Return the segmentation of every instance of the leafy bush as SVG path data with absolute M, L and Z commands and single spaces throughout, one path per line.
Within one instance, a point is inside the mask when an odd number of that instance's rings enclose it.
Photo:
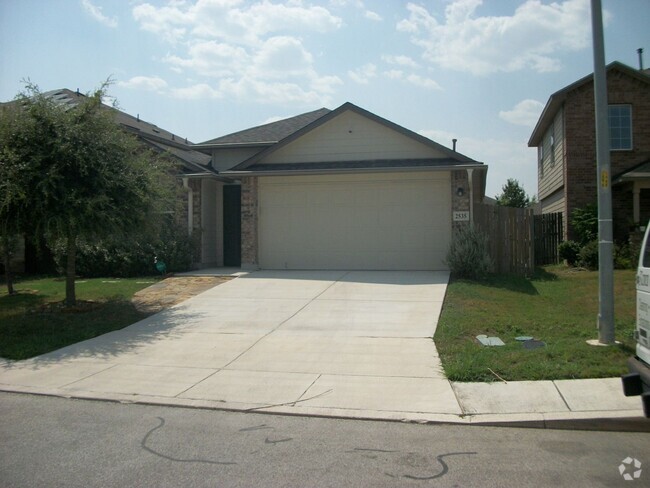
M 583 267 L 592 270 L 598 269 L 599 259 L 599 245 L 597 240 L 593 240 L 588 243 L 581 248 L 578 257 L 578 264 Z
M 637 266 L 639 250 L 637 246 L 630 244 L 617 245 L 614 247 L 614 269 L 633 269 Z
M 477 279 L 483 277 L 492 271 L 493 267 L 493 262 L 489 255 L 487 235 L 470 226 L 464 226 L 458 230 L 454 236 L 446 257 L 445 262 L 456 277 L 463 278 Z
M 167 223 L 155 234 L 145 232 L 129 236 L 125 239 L 115 238 L 94 242 L 80 242 L 77 250 L 76 263 L 77 274 L 86 277 L 110 276 L 115 277 L 128 277 L 142 275 L 148 275 L 157 273 L 154 263 L 154 257 L 165 262 L 167 271 L 172 272 L 184 271 L 189 269 L 192 263 L 192 256 L 197 245 L 196 240 L 187 234 L 186 227 L 172 223 Z M 65 242 L 58 241 L 52 246 L 57 266 L 61 273 L 65 266 Z
M 581 248 L 579 244 L 575 241 L 569 240 L 561 243 L 558 248 L 559 255 L 561 259 L 566 260 L 569 266 L 575 266 L 578 260 L 578 256 Z
M 571 224 L 576 235 L 578 242 L 583 246 L 598 238 L 598 210 L 596 205 L 588 205 L 582 208 L 577 208 L 573 210 L 571 217 Z

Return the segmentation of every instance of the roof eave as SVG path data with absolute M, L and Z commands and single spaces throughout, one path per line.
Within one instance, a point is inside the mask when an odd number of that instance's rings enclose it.
M 254 176 L 280 176 L 303 175 L 338 174 L 365 173 L 378 173 L 411 172 L 446 171 L 468 169 L 475 169 L 487 171 L 488 165 L 477 162 L 473 164 L 467 164 L 436 166 L 417 166 L 352 168 L 317 169 L 283 170 L 271 170 L 265 171 L 255 170 L 249 171 L 245 170 L 229 171 L 225 171 L 219 174 L 235 177 Z
M 277 143 L 279 141 L 262 141 L 258 142 L 254 142 L 232 143 L 224 143 L 208 144 L 204 143 L 198 144 L 193 144 L 192 148 L 197 150 L 206 149 L 212 149 L 235 148 L 247 148 L 266 147 L 271 146 Z

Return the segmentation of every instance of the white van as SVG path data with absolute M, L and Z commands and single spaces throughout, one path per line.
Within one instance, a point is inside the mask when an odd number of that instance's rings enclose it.
M 636 328 L 634 334 L 636 342 L 636 356 L 628 359 L 628 368 L 630 373 L 622 377 L 624 396 L 633 396 L 642 395 L 642 402 L 645 416 L 650 418 L 650 237 L 650 221 L 645 233 L 640 254 L 636 277 L 637 315 Z

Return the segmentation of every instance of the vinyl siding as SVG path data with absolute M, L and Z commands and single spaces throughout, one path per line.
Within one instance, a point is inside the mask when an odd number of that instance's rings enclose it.
M 549 196 L 541 201 L 542 205 L 542 213 L 546 214 L 547 213 L 564 212 L 565 206 L 565 199 L 564 192 L 565 191 L 561 190 Z
M 560 189 L 564 184 L 564 163 L 565 145 L 563 108 L 558 111 L 555 117 L 553 123 L 547 130 L 542 140 L 543 154 L 543 160 L 539 162 L 539 147 L 538 150 L 538 189 L 540 201 Z M 554 139 L 554 146 L 552 146 L 552 135 Z
M 279 163 L 302 163 L 332 161 L 355 161 L 364 160 L 429 158 L 446 157 L 447 155 L 385 126 L 353 112 L 344 112 L 342 114 L 265 157 L 261 162 L 270 164 Z
M 228 170 L 251 157 L 264 149 L 264 147 L 256 147 L 252 148 L 227 148 L 213 149 L 212 154 L 212 167 L 219 172 Z

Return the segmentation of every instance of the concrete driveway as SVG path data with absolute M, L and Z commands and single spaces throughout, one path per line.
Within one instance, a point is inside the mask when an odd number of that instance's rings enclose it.
M 281 412 L 377 418 L 457 417 L 462 412 L 449 382 L 445 379 L 432 338 L 436 327 L 449 276 L 444 272 L 292 271 L 259 271 L 234 279 L 127 328 L 26 361 L 3 363 L 0 372 L 0 387 L 5 390 L 38 392 L 78 397 Z

